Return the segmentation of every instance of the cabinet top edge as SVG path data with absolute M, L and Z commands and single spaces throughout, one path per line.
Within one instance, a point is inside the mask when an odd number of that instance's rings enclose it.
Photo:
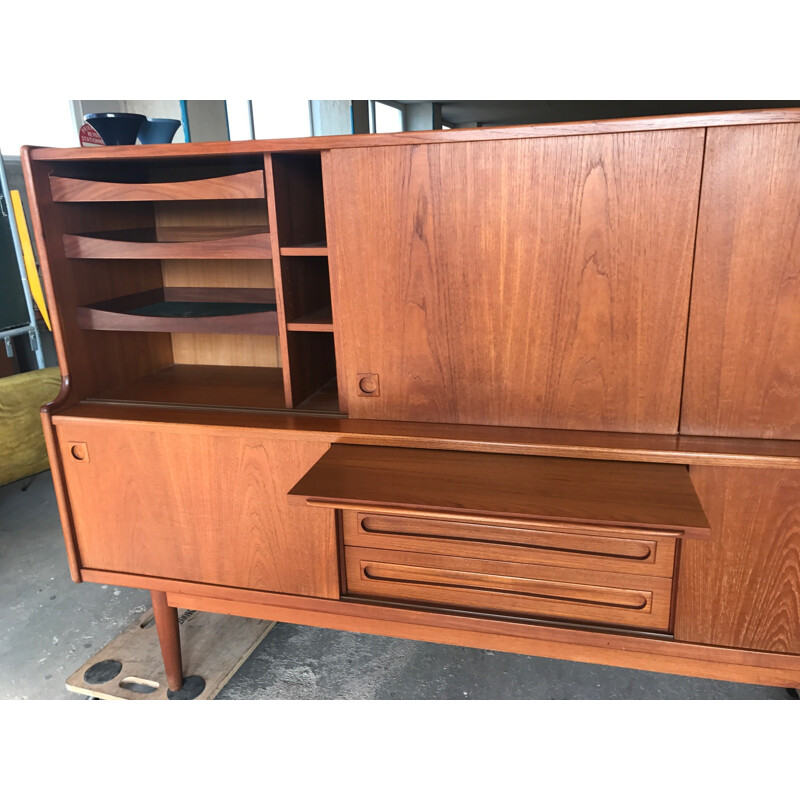
M 389 133 L 359 134 L 264 140 L 90 147 L 55 148 L 26 145 L 21 151 L 35 161 L 90 160 L 123 160 L 141 158 L 170 157 L 174 158 L 219 155 L 243 155 L 264 153 L 295 152 L 375 146 L 391 146 L 490 141 L 613 133 L 638 132 L 724 126 L 787 123 L 800 123 L 800 108 L 711 112 L 705 113 L 551 123 L 530 125 Z

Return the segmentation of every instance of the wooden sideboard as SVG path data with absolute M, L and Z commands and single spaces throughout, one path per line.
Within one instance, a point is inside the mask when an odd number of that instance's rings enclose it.
M 177 607 L 663 672 L 794 687 L 800 679 L 800 110 L 774 110 L 520 127 L 266 141 L 70 149 L 24 148 L 22 155 L 63 380 L 60 396 L 42 412 L 72 577 L 151 590 L 170 687 L 182 685 Z

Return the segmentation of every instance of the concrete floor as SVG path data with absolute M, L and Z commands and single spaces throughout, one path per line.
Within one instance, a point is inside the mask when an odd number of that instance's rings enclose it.
M 221 699 L 789 699 L 784 689 L 681 677 L 480 650 L 278 624 L 219 695 Z M 148 592 L 86 583 L 78 585 L 70 581 L 50 472 L 37 476 L 25 493 L 20 482 L 0 488 L 0 699 L 84 699 L 64 689 L 64 680 L 150 606 Z

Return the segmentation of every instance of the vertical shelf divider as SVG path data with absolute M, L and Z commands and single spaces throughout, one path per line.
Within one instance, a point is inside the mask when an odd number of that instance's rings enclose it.
M 328 266 L 331 301 L 332 320 L 339 320 L 338 309 L 339 300 L 338 293 L 338 266 L 336 262 L 335 237 L 336 233 L 328 223 L 328 219 L 326 214 L 326 238 L 328 249 Z M 344 359 L 340 351 L 341 346 L 339 336 L 334 325 L 333 337 L 336 367 L 338 399 L 340 414 L 348 414 L 347 391 L 347 377 L 344 371 Z M 324 203 L 328 203 L 328 194 L 326 177 L 330 175 L 330 150 L 324 150 L 321 154 L 322 180 Z
M 272 249 L 273 279 L 275 288 L 278 319 L 278 333 L 286 408 L 295 408 L 292 387 L 291 373 L 283 287 L 283 276 L 281 260 L 275 184 L 271 154 L 264 154 L 264 170 L 270 234 Z

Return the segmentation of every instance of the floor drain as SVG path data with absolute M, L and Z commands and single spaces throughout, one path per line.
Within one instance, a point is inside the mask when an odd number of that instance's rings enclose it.
M 90 684 L 100 684 L 105 683 L 116 677 L 121 671 L 122 665 L 119 661 L 113 660 L 104 660 L 93 665 L 86 670 L 83 677 L 86 682 Z

